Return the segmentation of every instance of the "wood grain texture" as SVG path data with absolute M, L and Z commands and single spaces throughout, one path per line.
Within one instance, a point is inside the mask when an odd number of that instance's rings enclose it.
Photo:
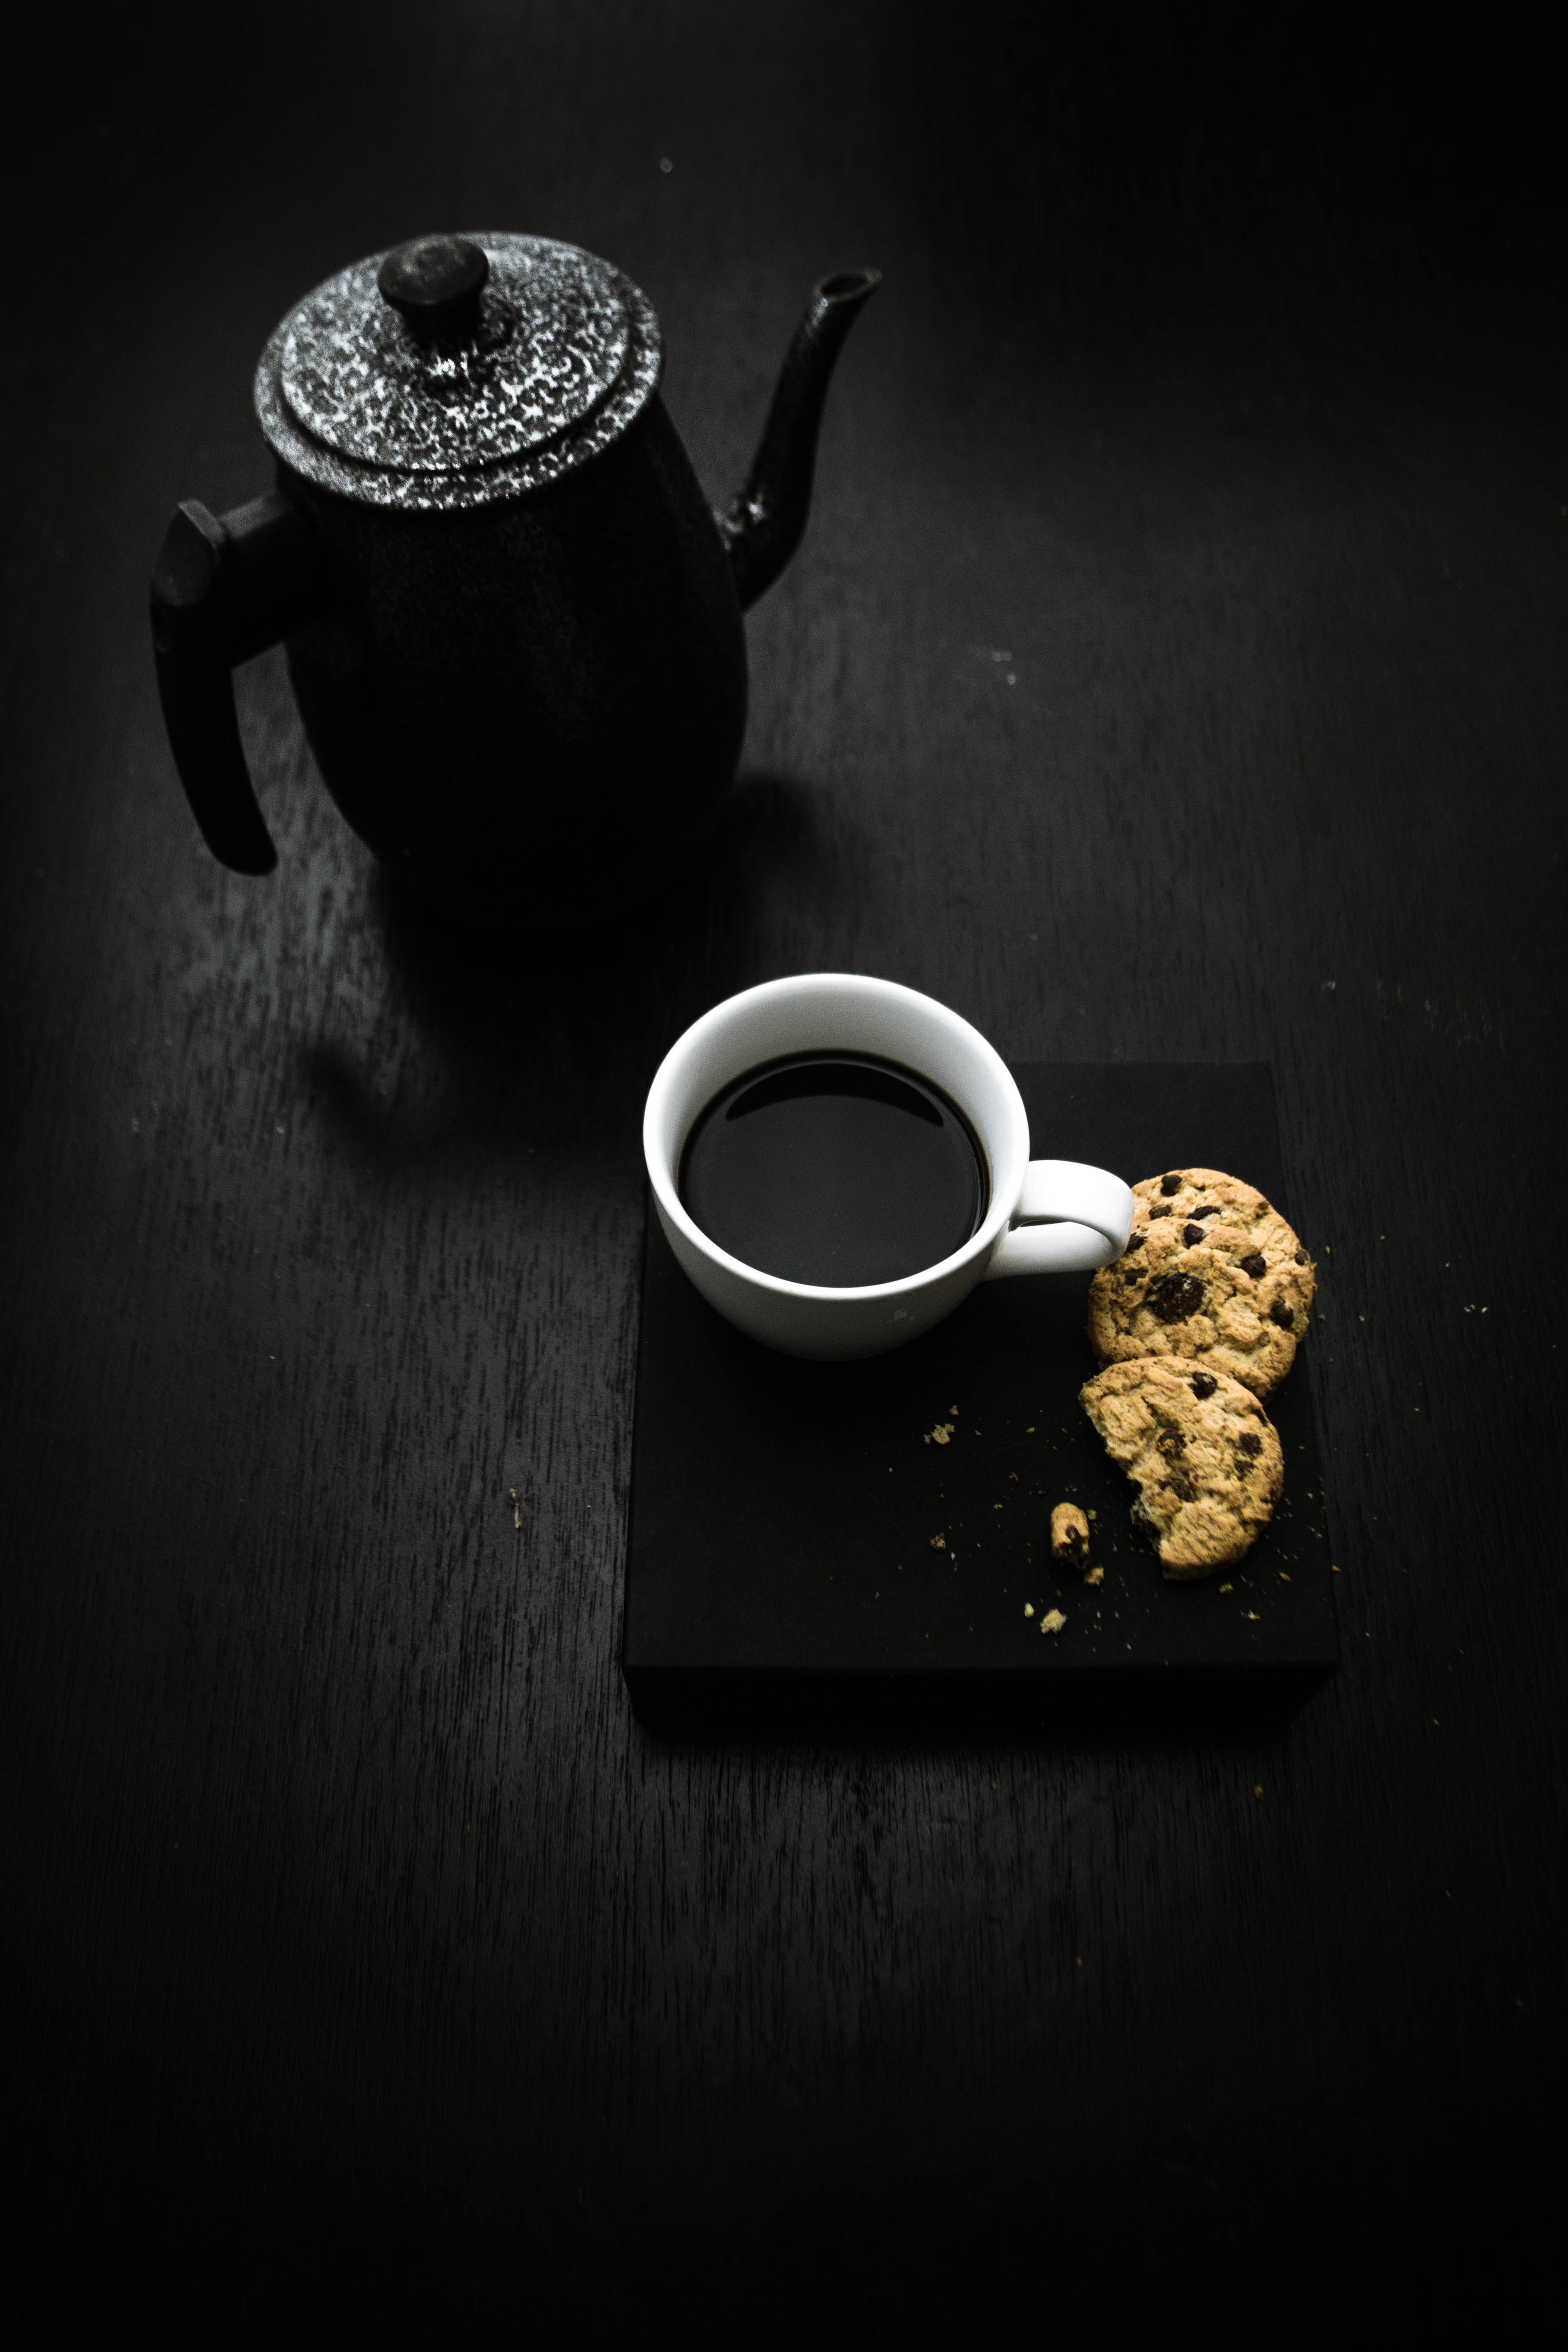
M 1561 2065 L 1563 1603 L 1552 1486 L 1565 1406 L 1556 1275 L 1521 1248 L 1559 1139 L 1568 464 L 1539 78 L 1507 41 L 1467 92 L 1493 143 L 1464 204 L 1375 55 L 1349 83 L 1257 37 L 1234 57 L 1131 16 L 1098 33 L 1023 8 L 469 6 L 282 16 L 147 51 L 126 35 L 36 123 L 14 315 L 32 320 L 3 387 L 9 478 L 0 674 L 5 1479 L 0 1868 L 12 2211 L 76 2281 L 286 2310 L 295 2291 L 500 2325 L 567 2290 L 587 2335 L 676 2296 L 691 2329 L 797 2330 L 825 2297 L 871 2333 L 1054 2265 L 1058 2294 L 1307 2278 L 1406 2287 L 1438 2246 L 1453 2294 L 1527 2258 Z M 1268 1059 L 1325 1317 L 1308 1349 L 1342 1588 L 1344 1668 L 1271 1739 L 661 1742 L 633 1721 L 617 1664 L 642 1205 L 639 1103 L 664 1046 L 717 995 L 779 971 L 871 969 L 952 1003 L 1015 1060 Z M 219 873 L 196 840 L 163 748 L 144 618 L 149 563 L 177 498 L 224 507 L 265 487 L 249 372 L 276 317 L 331 268 L 406 233 L 495 224 L 569 237 L 626 268 L 662 317 L 668 404 L 716 498 L 739 482 L 782 346 L 814 278 L 867 261 L 887 273 L 834 387 L 804 552 L 749 623 L 753 712 L 740 783 L 704 863 L 640 921 L 538 953 L 524 906 L 489 939 L 457 938 L 393 905 L 314 779 L 276 655 L 241 675 L 241 718 L 281 867 L 259 887 Z

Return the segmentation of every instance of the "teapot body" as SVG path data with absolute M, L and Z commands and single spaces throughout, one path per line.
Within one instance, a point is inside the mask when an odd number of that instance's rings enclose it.
M 323 780 L 349 824 L 414 893 L 452 906 L 500 899 L 547 925 L 628 900 L 679 868 L 710 824 L 739 757 L 747 716 L 744 632 L 730 559 L 684 448 L 657 395 L 629 430 L 593 461 L 522 497 L 454 511 L 390 510 L 340 498 L 279 464 L 279 490 L 307 517 L 322 552 L 328 590 L 313 619 L 287 638 L 289 668 L 307 735 Z

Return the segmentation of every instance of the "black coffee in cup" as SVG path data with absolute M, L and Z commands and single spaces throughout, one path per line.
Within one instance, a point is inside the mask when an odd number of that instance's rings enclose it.
M 724 1250 L 748 1265 L 791 1281 L 836 1288 L 877 1285 L 913 1276 L 952 1255 L 977 1231 L 987 1211 L 989 1184 L 984 1155 L 969 1122 L 952 1101 L 926 1078 L 880 1057 L 835 1052 L 786 1056 L 749 1070 L 708 1104 L 687 1138 L 677 1175 L 680 1200 L 696 1224 Z

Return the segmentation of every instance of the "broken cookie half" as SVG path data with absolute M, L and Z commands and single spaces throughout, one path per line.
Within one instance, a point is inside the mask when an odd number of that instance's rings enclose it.
M 1154 1541 L 1167 1579 L 1196 1580 L 1243 1558 L 1270 1518 L 1283 1488 L 1283 1457 L 1279 1437 L 1258 1398 L 1237 1381 L 1190 1359 L 1169 1355 L 1114 1363 L 1084 1386 L 1079 1400 L 1110 1454 L 1140 1490 L 1131 1517 Z

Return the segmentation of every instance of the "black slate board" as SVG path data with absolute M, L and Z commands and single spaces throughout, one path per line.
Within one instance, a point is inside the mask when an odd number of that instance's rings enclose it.
M 1132 1489 L 1108 1460 L 1076 1399 L 1096 1365 L 1084 1333 L 1087 1275 L 989 1282 L 920 1342 L 868 1362 L 826 1366 L 781 1357 L 742 1337 L 707 1306 L 679 1270 L 650 1206 L 646 1238 L 623 1643 L 623 1669 L 640 1712 L 805 1712 L 827 1701 L 854 1719 L 894 1696 L 924 1708 L 1027 1703 L 1057 1711 L 1068 1695 L 1138 1712 L 1180 1687 L 1187 1704 L 1207 1709 L 1220 1686 L 1289 1704 L 1338 1661 L 1339 1647 L 1313 1412 L 1300 1362 L 1268 1404 L 1286 1454 L 1286 1496 L 1273 1523 L 1240 1569 L 1199 1584 L 1168 1584 L 1129 1516 Z M 1087 1160 L 1136 1178 L 1179 1165 L 1216 1165 L 1255 1182 L 1289 1214 L 1268 1065 L 1026 1066 L 1016 1070 L 1037 1154 Z M 1063 1498 L 1092 1513 L 1093 1555 L 1106 1571 L 1099 1590 L 1054 1572 L 1048 1554 L 1048 1513 Z M 1040 1616 L 1056 1605 L 1068 1620 L 1060 1634 L 1043 1634 Z M 957 1424 L 945 1446 L 926 1435 L 947 1420 Z

